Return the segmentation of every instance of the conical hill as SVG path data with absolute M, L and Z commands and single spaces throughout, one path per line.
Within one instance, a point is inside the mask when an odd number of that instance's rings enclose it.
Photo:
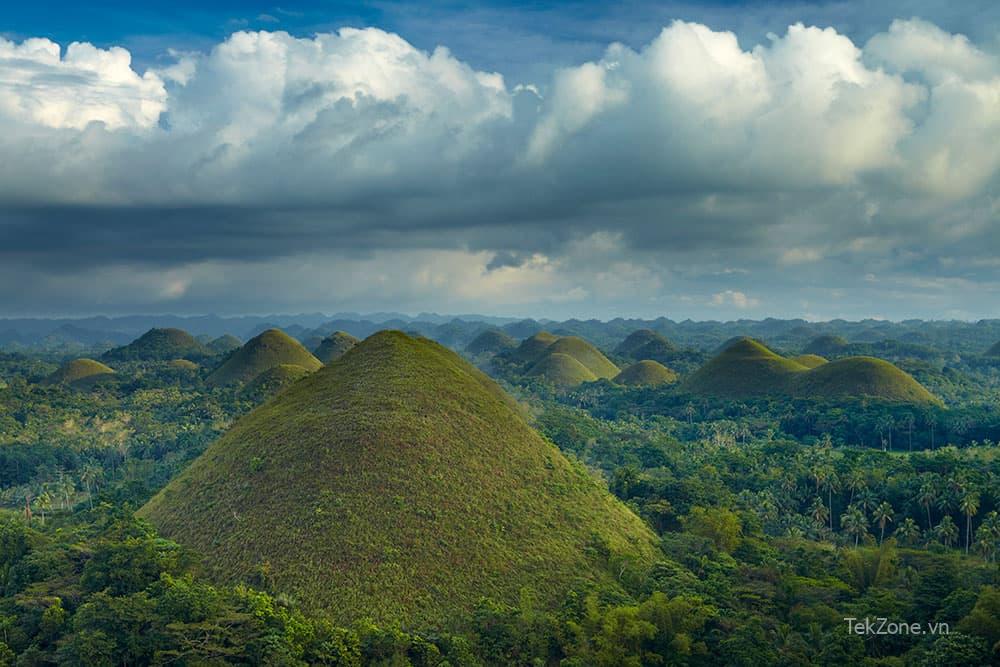
M 358 344 L 359 339 L 352 335 L 342 331 L 337 331 L 324 338 L 314 352 L 314 354 L 322 363 L 327 364 L 337 359 L 353 347 Z
M 282 364 L 300 366 L 308 371 L 315 371 L 323 364 L 297 341 L 278 329 L 269 329 L 256 336 L 232 354 L 205 379 L 211 385 L 226 385 L 250 381 L 269 369 Z

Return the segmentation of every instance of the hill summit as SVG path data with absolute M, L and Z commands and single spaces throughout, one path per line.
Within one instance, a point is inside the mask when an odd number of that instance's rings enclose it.
M 634 360 L 651 360 L 666 363 L 673 359 L 678 350 L 674 344 L 663 335 L 650 329 L 639 329 L 630 334 L 615 348 L 614 353 L 621 357 Z
M 501 352 L 515 348 L 518 344 L 513 338 L 504 332 L 494 329 L 489 329 L 479 334 L 466 346 L 465 350 L 469 355 L 492 354 L 497 354 Z
M 153 328 L 127 345 L 109 350 L 101 357 L 107 360 L 132 361 L 167 361 L 180 358 L 187 359 L 197 359 L 209 356 L 212 352 L 190 334 L 184 330 L 173 328 Z
M 217 368 L 210 373 L 206 379 L 209 384 L 218 386 L 250 381 L 262 373 L 276 366 L 283 364 L 299 366 L 309 371 L 314 371 L 321 367 L 322 363 L 310 353 L 297 341 L 278 329 L 268 329 L 252 339 L 233 353 Z
M 305 607 L 323 609 L 342 624 L 367 616 L 378 623 L 451 626 L 483 596 L 514 603 L 523 587 L 532 589 L 546 606 L 558 602 L 575 582 L 588 580 L 616 586 L 602 550 L 648 563 L 655 557 L 654 536 L 642 522 L 578 465 L 572 463 L 524 422 L 515 402 L 491 379 L 441 344 L 386 330 L 369 337 L 338 360 L 293 384 L 239 421 L 139 511 L 166 536 L 203 553 L 217 580 L 240 581 L 265 568 L 272 574 L 272 588 L 295 596 Z
M 642 386 L 657 386 L 677 382 L 678 376 L 674 371 L 653 360 L 642 360 L 624 369 L 614 378 L 614 382 L 625 385 Z
M 88 358 L 80 358 L 68 362 L 64 364 L 47 378 L 47 382 L 51 384 L 66 383 L 73 384 L 82 383 L 109 376 L 115 373 L 113 369 L 102 363 Z
M 758 341 L 748 338 L 737 339 L 688 378 L 681 387 L 688 392 L 734 398 L 744 398 L 756 396 L 787 396 L 816 399 L 868 398 L 885 402 L 925 404 L 940 402 L 911 376 L 887 361 L 870 357 L 848 357 L 829 362 L 813 355 L 790 359 L 780 356 Z
M 337 359 L 353 347 L 358 344 L 359 339 L 348 333 L 341 331 L 336 331 L 323 339 L 313 353 L 322 363 L 327 364 Z

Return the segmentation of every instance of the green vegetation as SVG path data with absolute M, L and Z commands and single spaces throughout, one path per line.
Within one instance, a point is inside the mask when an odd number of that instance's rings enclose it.
M 477 336 L 465 347 L 465 351 L 470 355 L 495 354 L 512 349 L 518 346 L 514 338 L 501 331 L 494 329 L 488 329 Z
M 637 565 L 654 560 L 653 536 L 638 518 L 603 491 L 583 468 L 572 464 L 525 423 L 510 398 L 489 378 L 441 345 L 393 331 L 375 334 L 329 366 L 291 386 L 241 420 L 141 510 L 165 535 L 208 555 L 207 565 L 221 581 L 246 581 L 265 573 L 270 585 L 345 623 L 364 616 L 382 622 L 451 624 L 485 595 L 510 605 L 527 586 L 547 605 L 557 603 L 577 580 L 612 585 L 619 574 L 608 568 L 608 559 Z M 607 553 L 593 553 L 595 539 Z
M 309 370 L 301 366 L 290 364 L 280 364 L 261 373 L 243 387 L 242 394 L 246 397 L 256 402 L 260 402 L 276 393 L 289 385 L 310 374 Z
M 997 342 L 987 351 L 986 356 L 995 357 L 1000 357 L 1000 342 Z
M 676 382 L 678 378 L 676 373 L 656 361 L 648 360 L 643 360 L 627 367 L 614 378 L 614 382 L 619 384 L 641 386 L 657 386 Z
M 238 338 L 230 334 L 225 334 L 209 341 L 207 344 L 207 348 L 216 354 L 225 354 L 234 350 L 242 346 L 242 341 Z
M 188 333 L 182 330 L 174 328 L 153 328 L 134 341 L 123 347 L 115 348 L 102 355 L 105 360 L 120 361 L 166 361 L 179 358 L 190 359 L 199 359 L 209 356 L 213 353 Z
M 848 341 L 841 336 L 828 334 L 819 336 L 811 340 L 806 346 L 803 351 L 804 354 L 810 354 L 824 357 L 839 356 L 849 345 Z
M 576 359 L 568 354 L 562 353 L 547 353 L 531 366 L 526 373 L 528 377 L 537 378 L 558 388 L 574 387 L 583 383 L 597 381 L 597 377 L 593 372 Z
M 505 358 L 516 364 L 524 366 L 530 365 L 537 361 L 558 338 L 557 336 L 545 331 L 541 331 L 523 340 L 516 348 L 505 354 Z
M 809 366 L 816 361 L 810 356 L 802 361 L 781 357 L 757 341 L 744 337 L 732 343 L 684 382 L 683 389 L 689 393 L 738 398 L 779 395 L 828 400 L 848 397 L 859 398 L 863 397 L 886 402 L 917 404 L 932 404 L 940 402 L 910 375 L 886 361 L 868 357 L 853 357 Z
M 62 383 L 82 383 L 92 381 L 98 378 L 113 375 L 116 371 L 103 363 L 87 358 L 71 360 L 61 366 L 46 379 L 51 384 Z
M 278 365 L 286 364 L 299 366 L 313 372 L 324 365 L 297 341 L 278 329 L 269 329 L 256 336 L 226 358 L 219 367 L 212 371 L 205 380 L 212 386 L 221 386 L 247 382 L 255 378 L 265 371 Z
M 597 377 L 609 379 L 615 377 L 621 370 L 593 345 L 581 338 L 575 336 L 559 337 L 546 349 L 545 354 L 565 354 L 573 357 Z
M 200 366 L 192 361 L 184 359 L 176 359 L 169 362 L 169 367 L 175 370 L 189 372 L 195 372 L 199 370 Z
M 349 350 L 360 342 L 357 338 L 343 331 L 336 331 L 323 339 L 313 353 L 323 364 L 327 364 L 339 358 Z
M 620 357 L 633 360 L 651 360 L 663 363 L 668 363 L 676 358 L 678 350 L 676 346 L 668 340 L 665 336 L 650 329 L 639 329 L 629 334 L 614 350 L 614 354 Z
M 819 366 L 828 363 L 827 359 L 821 356 L 813 354 L 803 354 L 792 357 L 792 360 L 801 365 L 809 369 L 817 368 Z

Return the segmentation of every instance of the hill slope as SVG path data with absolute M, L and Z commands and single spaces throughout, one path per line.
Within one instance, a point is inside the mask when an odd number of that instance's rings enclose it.
M 153 328 L 128 345 L 107 351 L 101 358 L 108 360 L 131 361 L 165 361 L 181 358 L 189 359 L 200 358 L 210 355 L 211 351 L 187 332 L 177 328 Z
M 564 353 L 553 352 L 544 354 L 527 372 L 528 377 L 537 377 L 558 387 L 565 388 L 576 386 L 585 382 L 592 382 L 598 379 L 596 375 L 574 357 Z
M 886 402 L 923 404 L 940 402 L 912 377 L 891 363 L 871 357 L 849 357 L 829 362 L 810 354 L 800 358 L 804 363 L 779 356 L 757 341 L 745 337 L 733 343 L 692 375 L 682 384 L 685 390 L 693 393 L 735 398 L 759 396 L 789 396 L 819 400 L 851 398 L 868 398 Z
M 315 349 L 314 354 L 323 364 L 327 364 L 337 359 L 360 342 L 359 339 L 343 331 L 336 331 L 323 339 L 317 348 Z
M 819 355 L 813 354 L 803 354 L 791 358 L 792 360 L 809 369 L 815 368 L 821 365 L 828 363 L 828 360 Z
M 558 338 L 558 337 L 546 331 L 541 331 L 525 339 L 515 348 L 506 353 L 505 357 L 517 364 L 534 364 Z
M 207 346 L 210 351 L 216 354 L 224 354 L 241 347 L 242 341 L 238 338 L 230 334 L 224 334 L 208 342 Z
M 300 366 L 310 371 L 314 371 L 321 367 L 322 363 L 302 346 L 299 342 L 278 329 L 269 329 L 250 340 L 230 356 L 205 379 L 208 384 L 218 386 L 250 381 L 265 371 L 281 364 L 286 364 Z
M 628 335 L 613 351 L 617 355 L 632 359 L 653 359 L 676 351 L 676 347 L 664 336 L 650 329 L 639 329 Z
M 293 594 L 306 608 L 321 608 L 342 624 L 366 615 L 378 623 L 451 625 L 483 596 L 512 603 L 523 586 L 536 590 L 543 604 L 553 604 L 580 578 L 612 583 L 614 578 L 588 546 L 597 534 L 615 553 L 631 554 L 647 563 L 655 556 L 654 536 L 636 516 L 526 424 L 510 399 L 493 381 L 438 343 L 383 331 L 370 337 L 334 363 L 299 381 L 243 418 L 139 511 L 167 536 L 204 553 L 218 580 L 242 580 L 267 562 L 275 589 Z
M 987 352 L 985 355 L 995 357 L 1000 357 L 1000 342 L 996 342 Z
M 512 337 L 501 331 L 492 329 L 483 332 L 478 335 L 466 346 L 465 351 L 471 355 L 488 354 L 496 354 L 517 347 L 517 343 Z
M 584 339 L 574 336 L 560 337 L 545 350 L 548 355 L 557 353 L 566 354 L 574 358 L 599 378 L 613 378 L 620 372 L 619 368 L 594 346 Z
M 64 364 L 47 378 L 47 382 L 52 384 L 65 383 L 79 383 L 96 379 L 101 376 L 107 376 L 116 373 L 113 369 L 102 363 L 87 357 L 70 361 Z
M 247 384 L 242 390 L 243 395 L 253 400 L 261 400 L 274 394 L 310 373 L 307 369 L 301 366 L 289 364 L 279 364 L 261 373 Z
M 834 356 L 844 351 L 849 345 L 848 341 L 844 337 L 833 335 L 821 335 L 811 340 L 807 345 L 803 351 L 804 354 L 812 354 L 825 357 Z
M 678 377 L 674 371 L 653 360 L 642 360 L 624 369 L 614 378 L 614 382 L 619 384 L 639 386 L 656 386 L 676 382 Z

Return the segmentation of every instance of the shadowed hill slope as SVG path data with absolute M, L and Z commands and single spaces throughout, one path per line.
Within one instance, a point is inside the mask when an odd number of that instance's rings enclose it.
M 528 376 L 542 379 L 560 388 L 566 388 L 576 386 L 583 383 L 596 381 L 598 377 L 578 360 L 568 354 L 555 352 L 546 354 L 527 371 Z
M 242 346 L 242 341 L 238 338 L 230 334 L 224 334 L 208 342 L 207 346 L 210 351 L 216 354 L 225 354 Z
M 232 354 L 205 379 L 208 384 L 218 386 L 250 381 L 265 371 L 281 364 L 286 364 L 300 366 L 309 371 L 314 371 L 321 367 L 322 363 L 302 346 L 299 342 L 278 329 L 269 329 L 258 335 Z
M 51 384 L 66 383 L 82 383 L 94 380 L 102 376 L 106 377 L 115 374 L 114 370 L 101 362 L 87 358 L 83 358 L 70 361 L 64 364 L 47 378 L 46 382 Z
M 499 330 L 491 329 L 483 332 L 478 335 L 466 346 L 465 351 L 471 355 L 488 354 L 496 354 L 516 348 L 518 344 L 512 337 Z
M 656 386 L 676 382 L 678 377 L 674 371 L 653 360 L 642 360 L 624 369 L 614 378 L 614 382 L 619 384 L 639 386 Z
M 348 333 L 341 331 L 336 331 L 323 339 L 317 348 L 315 349 L 314 354 L 322 363 L 327 364 L 337 359 L 360 342 L 358 338 Z
M 1000 342 L 997 342 L 987 351 L 986 356 L 996 357 L 1000 357 Z
M 821 335 L 811 340 L 807 345 L 803 351 L 804 354 L 812 354 L 824 357 L 835 356 L 845 350 L 849 345 L 848 341 L 843 337 L 834 335 Z
M 615 354 L 626 358 L 638 360 L 645 359 L 657 360 L 661 357 L 677 351 L 676 347 L 664 336 L 650 329 L 639 329 L 628 335 L 614 350 Z
M 576 580 L 593 580 L 614 586 L 614 576 L 590 546 L 596 538 L 615 552 L 649 563 L 655 554 L 654 537 L 647 527 L 578 465 L 573 464 L 525 423 L 513 402 L 492 380 L 440 344 L 390 331 L 371 336 L 332 364 L 295 383 L 243 418 L 139 511 L 166 536 L 203 552 L 217 579 L 231 582 L 249 577 L 266 562 L 276 590 L 292 594 L 307 608 L 321 608 L 342 624 L 367 616 L 379 623 L 451 626 L 483 596 L 514 603 L 523 587 L 534 589 L 545 604 L 555 604 Z
M 274 394 L 310 373 L 307 369 L 301 366 L 289 364 L 279 364 L 261 373 L 247 384 L 242 390 L 243 395 L 254 400 L 260 400 Z
M 211 351 L 187 332 L 177 328 L 153 328 L 128 345 L 107 351 L 101 358 L 108 360 L 131 361 L 165 361 L 181 358 L 187 359 L 200 358 L 211 355 Z
M 531 364 L 537 361 L 558 338 L 557 336 L 545 331 L 541 331 L 525 339 L 514 349 L 509 351 L 505 356 L 512 362 L 522 364 Z

